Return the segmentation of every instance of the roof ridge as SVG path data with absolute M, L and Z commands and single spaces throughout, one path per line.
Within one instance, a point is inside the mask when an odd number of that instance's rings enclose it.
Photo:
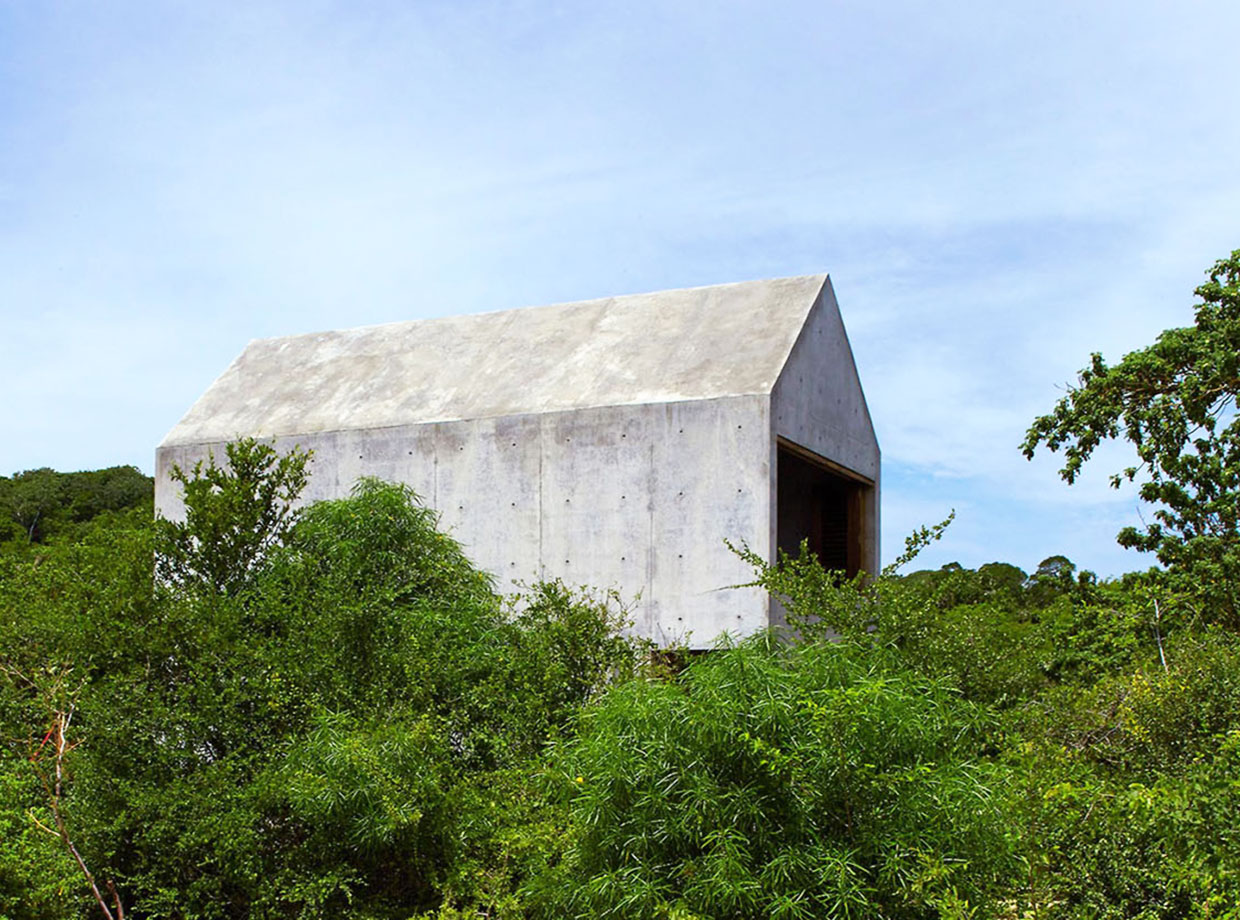
M 402 426 L 446 418 L 471 419 L 620 405 L 660 403 L 770 391 L 828 278 L 822 274 L 669 290 L 498 311 L 433 318 L 253 340 L 168 433 L 164 445 L 215 442 L 243 433 L 266 436 Z

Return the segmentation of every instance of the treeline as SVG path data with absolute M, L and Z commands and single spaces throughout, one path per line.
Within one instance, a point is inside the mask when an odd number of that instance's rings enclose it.
M 796 633 L 764 634 L 699 657 L 667 655 L 620 636 L 621 599 L 536 584 L 516 606 L 502 600 L 405 487 L 363 480 L 351 497 L 289 512 L 305 463 L 246 441 L 230 448 L 228 468 L 206 466 L 183 474 L 190 515 L 184 524 L 103 515 L 71 539 L 0 558 L 0 917 L 59 920 L 121 913 L 130 918 L 562 918 L 567 917 L 1234 918 L 1240 899 L 1240 643 L 1225 617 L 1157 572 L 1101 581 L 1054 556 L 1030 574 L 1002 564 L 845 581 L 804 554 L 772 566 L 751 555 L 755 580 L 783 600 Z M 941 531 L 914 534 L 902 563 Z
M 44 468 L 19 472 L 10 477 L 0 476 L 0 543 L 17 542 L 40 544 L 54 538 L 72 539 L 82 532 L 82 527 L 101 515 L 134 512 L 151 514 L 153 505 L 153 480 L 132 466 L 118 466 L 103 470 L 63 473 Z

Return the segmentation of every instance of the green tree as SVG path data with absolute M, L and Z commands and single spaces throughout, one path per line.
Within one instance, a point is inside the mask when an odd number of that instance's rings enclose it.
M 1084 920 L 1173 920 L 1233 917 L 1240 902 L 1240 830 L 1234 818 L 1240 808 L 1240 786 L 1234 781 L 1240 764 L 1240 642 L 1234 634 L 1213 628 L 1194 635 L 1183 631 L 1169 642 L 1166 668 L 1156 657 L 1087 686 L 1065 684 L 1022 712 L 1013 743 L 1004 751 L 1020 794 L 1006 820 L 1027 830 L 1028 888 L 1020 896 L 1029 916 Z
M 1207 282 L 1196 288 L 1195 325 L 1164 331 L 1152 346 L 1130 353 L 1112 367 L 1096 352 L 1073 386 L 1050 413 L 1034 420 L 1021 447 L 1029 459 L 1041 445 L 1065 455 L 1060 475 L 1071 484 L 1102 441 L 1124 438 L 1134 446 L 1139 462 L 1111 476 L 1112 485 L 1140 480 L 1139 497 L 1155 506 L 1152 521 L 1141 527 L 1126 527 L 1117 535 L 1120 545 L 1155 554 L 1179 585 L 1192 587 L 1217 619 L 1233 625 L 1240 623 L 1240 419 L 1235 408 L 1240 386 L 1240 249 L 1210 269 Z
M 295 520 L 294 505 L 306 485 L 311 454 L 296 447 L 282 456 L 271 446 L 249 437 L 226 445 L 226 466 L 217 465 L 214 453 L 188 471 L 174 464 L 169 478 L 183 488 L 184 521 L 157 519 L 157 574 L 165 583 L 231 594 L 247 583 L 256 565 L 282 540 Z
M 1026 593 L 1031 604 L 1036 607 L 1045 608 L 1061 597 L 1072 594 L 1077 585 L 1076 575 L 1078 567 L 1064 555 L 1054 555 L 1042 560 L 1036 569 L 1027 579 L 1025 585 Z
M 29 542 L 38 542 L 62 510 L 61 481 L 55 472 L 48 467 L 19 473 L 0 484 L 0 497 L 10 525 Z
M 56 823 L 39 775 L 53 755 L 53 733 L 49 732 L 47 703 L 60 675 L 71 673 L 82 683 L 84 708 L 94 709 L 96 693 L 108 675 L 138 667 L 158 616 L 151 585 L 152 550 L 149 515 L 101 516 L 81 527 L 77 541 L 55 540 L 33 552 L 0 555 L 0 917 L 58 920 L 99 915 L 81 875 L 61 841 L 39 829 L 32 818 L 51 828 Z M 97 715 L 77 708 L 71 737 L 85 745 L 62 753 L 65 778 L 66 819 L 74 841 L 82 845 L 88 866 L 105 868 L 107 859 L 78 813 L 77 768 L 89 762 L 82 756 L 96 739 Z
M 1016 609 L 1010 592 L 993 588 L 975 572 L 953 562 L 936 571 L 915 572 L 900 578 L 896 570 L 913 559 L 930 542 L 940 538 L 951 518 L 932 527 L 922 528 L 906 539 L 906 552 L 876 577 L 862 575 L 847 580 L 842 573 L 825 570 L 804 543 L 796 557 L 782 552 L 777 563 L 770 565 L 762 555 L 746 548 L 737 552 L 754 568 L 754 584 L 763 587 L 782 603 L 788 624 L 803 641 L 839 636 L 859 644 L 896 649 L 903 668 L 947 682 L 971 701 L 1007 705 L 1032 694 L 1047 681 L 1042 665 L 1049 653 L 1040 627 Z
M 106 513 L 137 509 L 149 512 L 153 501 L 153 479 L 132 466 L 118 466 L 99 470 L 60 474 L 64 483 L 62 493 L 69 519 L 76 523 L 88 522 Z

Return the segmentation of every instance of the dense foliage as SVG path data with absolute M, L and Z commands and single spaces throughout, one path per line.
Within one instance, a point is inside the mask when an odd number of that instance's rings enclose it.
M 1103 583 L 1059 556 L 1028 573 L 1001 563 L 846 580 L 803 553 L 772 566 L 751 555 L 756 580 L 778 596 L 799 634 L 759 636 L 674 667 L 618 636 L 624 610 L 615 597 L 584 595 L 555 582 L 533 586 L 516 607 L 502 600 L 406 488 L 364 479 L 351 497 L 287 512 L 304 464 L 247 441 L 187 479 L 215 483 L 182 525 L 104 515 L 66 539 L 0 558 L 0 917 L 64 919 L 102 912 L 55 828 L 56 807 L 99 888 L 112 881 L 129 917 L 872 917 L 1219 918 L 1239 905 L 1240 644 L 1149 575 Z M 48 732 L 56 713 L 71 712 L 65 793 L 57 803 L 40 783 L 54 764 Z M 229 519 L 266 538 L 246 543 L 202 536 L 226 532 Z M 152 580 L 152 558 L 190 562 Z M 930 528 L 912 541 L 912 551 L 941 532 Z
M 0 702 L 5 737 L 0 784 L 7 833 L 0 844 L 0 916 L 63 917 L 91 910 L 81 875 L 23 811 L 47 812 L 34 774 L 49 764 L 48 713 L 72 706 L 71 790 L 63 803 L 74 842 L 97 877 L 113 881 L 134 917 L 408 916 L 451 899 L 503 900 L 516 878 L 491 879 L 491 869 L 506 845 L 498 829 L 535 790 L 529 765 L 593 694 L 636 668 L 635 646 L 616 637 L 621 611 L 610 598 L 585 598 L 556 583 L 538 585 L 515 615 L 404 487 L 363 480 L 350 498 L 313 505 L 293 520 L 269 518 L 283 532 L 258 555 L 220 541 L 238 575 L 221 581 L 209 542 L 165 539 L 168 527 L 97 527 L 79 542 L 8 562 L 0 582 L 0 662 L 7 678 Z M 230 467 L 211 469 L 212 499 L 252 487 L 246 472 L 270 458 L 267 448 L 249 441 L 230 450 Z M 171 552 L 200 560 L 173 580 L 152 581 L 151 558 Z M 297 466 L 269 464 L 264 481 L 297 482 Z M 202 524 L 192 515 L 178 537 Z
M 82 527 L 101 515 L 138 511 L 151 514 L 153 481 L 134 467 L 122 466 L 96 471 L 61 473 L 45 468 L 21 472 L 9 477 L 0 477 L 0 542 L 45 543 L 50 537 L 73 538 L 84 532 Z
M 815 918 L 865 916 L 908 918 L 958 914 L 968 904 L 983 904 L 1017 866 L 1013 835 L 1004 830 L 1006 769 L 984 756 L 996 724 L 986 709 L 963 701 L 946 683 L 911 674 L 889 651 L 842 643 L 784 644 L 768 637 L 695 660 L 676 681 L 627 684 L 587 712 L 576 739 L 552 760 L 570 803 L 571 847 L 543 895 L 553 904 L 548 916 L 663 916 Z
M 1240 637 L 1216 627 L 1202 627 L 1196 601 L 1166 595 L 1161 572 L 1101 583 L 1060 556 L 1045 560 L 1032 575 L 992 564 L 973 571 L 952 564 L 937 571 L 850 581 L 824 571 L 804 553 L 772 567 L 757 563 L 758 581 L 782 597 L 791 617 L 810 637 L 829 633 L 893 654 L 906 671 L 942 680 L 1000 720 L 984 762 L 1006 767 L 1003 825 L 1018 841 L 1021 872 L 1011 874 L 983 915 L 1059 918 L 1205 918 L 1240 917 L 1240 836 L 1233 816 L 1240 813 L 1240 786 L 1234 781 L 1240 735 Z
M 293 510 L 309 457 L 245 440 L 194 470 L 174 472 L 186 495 L 185 521 L 150 521 L 149 481 L 130 469 L 67 476 L 36 470 L 0 484 L 0 663 L 0 920 L 74 920 L 103 914 L 136 918 L 745 918 L 905 918 L 909 920 L 1240 920 L 1240 641 L 1235 594 L 1238 427 L 1234 412 L 1240 309 L 1240 253 L 1213 270 L 1194 329 L 1173 330 L 1111 370 L 1099 358 L 1052 415 L 1036 421 L 1025 447 L 1067 448 L 1069 480 L 1104 437 L 1128 436 L 1144 463 L 1142 495 L 1160 505 L 1155 525 L 1121 539 L 1157 553 L 1167 567 L 1105 581 L 1054 555 L 1028 573 L 1005 563 L 898 574 L 948 523 L 918 531 L 898 563 L 874 578 L 824 571 L 806 548 L 773 564 L 742 546 L 757 583 L 779 600 L 790 627 L 701 655 L 657 653 L 623 637 L 622 600 L 545 582 L 505 601 L 407 488 L 363 479 L 350 497 Z

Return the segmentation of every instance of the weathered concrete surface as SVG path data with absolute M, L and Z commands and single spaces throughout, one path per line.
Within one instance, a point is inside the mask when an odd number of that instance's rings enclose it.
M 862 541 L 865 548 L 860 567 L 874 573 L 879 569 L 880 524 L 879 520 L 881 456 L 851 348 L 832 287 L 828 280 L 814 304 L 772 392 L 772 463 L 779 437 L 803 447 L 840 468 L 839 472 L 865 484 Z M 771 500 L 774 508 L 778 484 L 773 478 Z M 775 532 L 772 528 L 770 545 L 773 558 L 776 544 Z
M 793 440 L 875 484 L 873 508 L 877 514 L 878 451 L 834 297 L 824 275 L 670 292 L 253 342 L 192 408 L 157 450 L 156 506 L 161 515 L 182 516 L 180 496 L 168 477 L 173 463 L 186 467 L 241 435 L 272 438 L 280 450 L 296 445 L 315 451 L 305 501 L 340 497 L 363 475 L 406 482 L 440 513 L 442 523 L 505 591 L 540 577 L 617 590 L 633 603 L 634 631 L 660 643 L 709 647 L 721 634 L 748 635 L 770 622 L 770 603 L 756 588 L 731 589 L 752 575 L 722 541 L 774 547 L 777 437 Z
M 765 397 L 752 397 L 596 409 L 377 429 L 291 435 L 275 439 L 278 450 L 298 445 L 315 451 L 305 501 L 343 496 L 362 475 L 407 483 L 441 514 L 441 524 L 459 540 L 472 560 L 495 575 L 502 592 L 546 576 L 618 591 L 633 604 L 634 631 L 666 645 L 683 641 L 709 645 L 720 633 L 749 634 L 765 625 L 765 601 L 755 589 L 727 590 L 752 576 L 722 542 L 749 540 L 768 531 L 768 423 Z M 173 463 L 186 467 L 205 454 L 206 444 L 162 448 L 158 456 L 158 507 L 167 517 L 181 516 L 180 500 L 167 475 Z M 224 441 L 209 446 L 222 459 Z
M 477 315 L 401 323 L 253 341 L 165 438 L 163 446 L 226 440 L 242 432 L 259 437 L 540 413 L 601 406 L 636 405 L 770 392 L 826 276 L 814 276 L 635 295 Z

